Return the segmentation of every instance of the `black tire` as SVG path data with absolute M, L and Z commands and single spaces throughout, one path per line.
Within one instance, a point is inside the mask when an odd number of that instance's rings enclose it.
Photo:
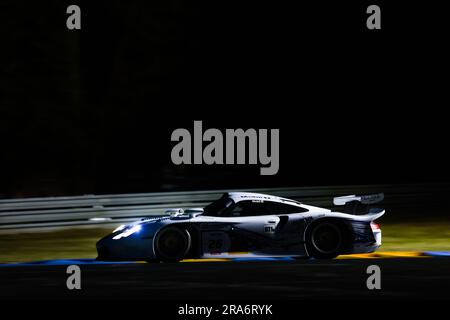
M 315 223 L 308 228 L 306 236 L 306 240 L 307 248 L 309 255 L 317 259 L 331 259 L 337 257 L 339 254 L 343 245 L 343 233 L 341 227 L 337 223 L 330 221 L 323 221 Z
M 167 227 L 159 232 L 156 237 L 155 242 L 155 248 L 157 259 L 164 262 L 177 262 L 184 259 L 188 252 L 190 251 L 192 242 L 190 233 L 185 229 L 174 227 Z

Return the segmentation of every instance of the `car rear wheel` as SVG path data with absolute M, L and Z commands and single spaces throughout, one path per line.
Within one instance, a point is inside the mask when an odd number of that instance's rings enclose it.
M 158 260 L 165 262 L 176 262 L 181 260 L 185 258 L 191 247 L 191 237 L 188 231 L 184 229 L 180 228 L 173 227 L 169 227 L 160 231 L 157 235 L 155 242 L 155 249 Z
M 343 237 L 341 228 L 337 224 L 332 222 L 324 221 L 313 225 L 307 234 L 307 246 L 309 255 L 315 258 L 320 259 L 330 259 L 334 258 L 339 255 L 340 250 L 342 246 L 343 240 L 342 242 Z

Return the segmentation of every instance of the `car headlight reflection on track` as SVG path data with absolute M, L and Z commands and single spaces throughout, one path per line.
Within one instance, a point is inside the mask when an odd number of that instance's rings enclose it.
M 113 237 L 113 240 L 118 240 L 122 238 L 130 236 L 132 234 L 139 232 L 141 229 L 141 225 L 136 225 L 132 227 L 117 235 Z M 121 229 L 118 231 L 122 230 L 124 229 Z

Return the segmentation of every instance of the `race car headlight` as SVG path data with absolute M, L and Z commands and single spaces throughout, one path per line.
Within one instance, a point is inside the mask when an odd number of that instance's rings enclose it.
M 120 225 L 120 226 L 115 229 L 114 229 L 113 233 L 115 233 L 122 230 L 127 226 L 125 225 Z
M 123 232 L 113 237 L 113 240 L 119 240 L 119 239 L 127 237 L 135 233 L 138 233 L 141 229 L 141 225 L 136 225 L 132 227 L 128 229 L 127 229 Z
M 138 232 L 141 230 L 141 225 L 136 225 L 134 226 L 126 232 L 129 232 L 131 234 Z

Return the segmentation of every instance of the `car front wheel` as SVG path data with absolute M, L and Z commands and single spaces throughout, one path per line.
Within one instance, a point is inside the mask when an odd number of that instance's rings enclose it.
M 165 262 L 177 262 L 185 258 L 191 247 L 191 236 L 187 230 L 181 228 L 173 227 L 167 227 L 159 232 L 155 240 L 155 249 L 158 260 Z

